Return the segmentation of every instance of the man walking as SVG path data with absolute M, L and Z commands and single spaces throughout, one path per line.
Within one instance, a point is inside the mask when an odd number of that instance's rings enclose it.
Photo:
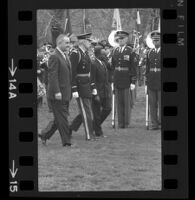
M 95 88 L 95 84 L 93 79 L 92 81 L 91 70 L 91 62 L 90 58 L 88 54 L 88 51 L 90 47 L 90 39 L 91 33 L 87 33 L 89 34 L 84 34 L 77 36 L 78 40 L 78 47 L 71 51 L 70 55 L 70 59 L 72 66 L 72 94 L 73 98 L 76 98 L 78 105 L 80 113 L 78 114 L 72 122 L 70 126 L 70 134 L 72 134 L 72 130 L 77 131 L 82 123 L 83 121 L 85 131 L 86 139 L 87 140 L 96 140 L 95 135 L 93 131 L 93 115 L 91 106 L 92 96 L 93 95 L 97 95 L 97 91 Z
M 99 99 L 98 100 L 96 95 L 92 100 L 92 105 L 94 117 L 94 127 L 95 133 L 97 137 L 105 137 L 102 130 L 101 125 L 105 120 L 107 118 L 111 111 L 111 95 L 110 86 L 108 80 L 108 70 L 106 65 L 105 56 L 105 51 L 102 46 L 100 46 L 96 45 L 94 53 L 95 53 L 95 58 L 92 63 L 92 69 L 96 87 L 97 87 L 97 91 Z
M 66 35 L 60 34 L 56 40 L 56 44 L 57 46 L 54 53 L 50 56 L 48 64 L 48 99 L 50 103 L 54 116 L 54 121 L 49 123 L 47 127 L 42 132 L 39 136 L 44 144 L 49 139 L 55 132 L 58 128 L 60 134 L 63 146 L 71 146 L 68 120 L 69 108 L 69 104 L 71 97 L 71 66 L 68 58 L 64 52 L 68 51 L 70 47 L 70 40 Z

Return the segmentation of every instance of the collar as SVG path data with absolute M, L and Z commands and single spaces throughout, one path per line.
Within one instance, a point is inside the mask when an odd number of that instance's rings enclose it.
M 160 49 L 160 47 L 158 48 L 154 48 L 157 53 L 159 53 Z
M 84 54 L 86 54 L 84 50 L 80 45 L 79 47 Z
M 119 51 L 121 49 L 123 50 L 121 51 L 122 53 L 126 46 L 127 45 L 125 45 L 121 47 L 119 47 Z
M 61 54 L 66 61 L 65 53 L 64 55 L 63 51 L 58 47 L 56 47 L 56 48 Z

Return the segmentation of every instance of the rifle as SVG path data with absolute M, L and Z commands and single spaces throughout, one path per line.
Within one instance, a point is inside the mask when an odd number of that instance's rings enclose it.
M 112 95 L 112 128 L 115 128 L 115 115 L 116 111 L 115 104 L 115 96 L 114 83 L 111 83 Z

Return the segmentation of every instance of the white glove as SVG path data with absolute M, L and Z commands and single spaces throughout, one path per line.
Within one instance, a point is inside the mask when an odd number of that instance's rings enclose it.
M 145 86 L 145 94 L 147 94 L 147 86 Z
M 78 98 L 79 96 L 78 92 L 73 92 L 72 94 L 74 98 Z
M 60 92 L 55 94 L 55 98 L 58 100 L 62 100 L 62 94 Z
M 130 87 L 131 90 L 134 90 L 135 88 L 135 84 L 131 84 Z
M 97 90 L 95 89 L 93 89 L 92 92 L 93 95 L 97 95 Z

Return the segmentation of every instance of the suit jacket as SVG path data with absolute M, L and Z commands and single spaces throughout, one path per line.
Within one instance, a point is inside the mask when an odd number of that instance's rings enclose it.
M 110 90 L 110 86 L 108 80 L 108 72 L 105 61 L 99 58 L 98 58 L 99 60 L 98 61 L 97 58 L 92 62 L 92 76 L 93 76 L 95 81 L 95 85 L 97 89 L 98 94 L 100 97 L 101 98 L 111 98 Z
M 48 64 L 48 94 L 47 94 L 49 99 L 55 99 L 55 94 L 61 92 L 62 94 L 62 100 L 65 101 L 70 101 L 71 97 L 71 65 L 69 61 L 67 59 L 65 60 L 63 56 L 59 51 L 57 48 L 54 53 L 50 56 Z

